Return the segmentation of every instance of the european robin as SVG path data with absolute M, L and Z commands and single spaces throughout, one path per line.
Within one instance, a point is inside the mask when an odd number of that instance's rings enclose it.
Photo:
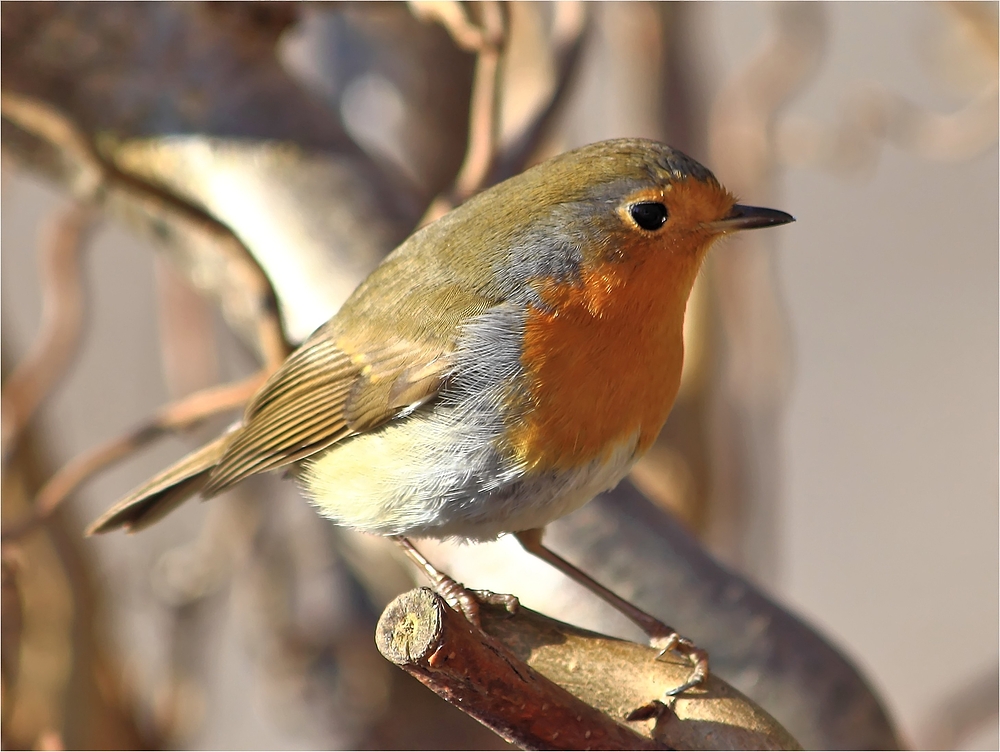
M 240 424 L 128 495 L 90 528 L 91 533 L 146 527 L 193 494 L 212 497 L 250 475 L 290 465 L 307 495 L 325 517 L 357 530 L 394 537 L 425 567 L 448 597 L 468 595 L 422 559 L 403 536 L 486 540 L 514 532 L 524 546 L 591 588 L 636 621 L 661 647 L 685 653 L 696 666 L 691 678 L 678 692 L 700 681 L 707 670 L 706 656 L 674 631 L 594 582 L 541 544 L 541 528 L 617 484 L 654 441 L 672 408 L 682 374 L 684 309 L 704 257 L 716 239 L 735 231 L 793 222 L 785 212 L 739 205 L 708 169 L 673 148 L 649 140 L 621 139 L 597 143 L 557 156 L 483 192 L 409 237 L 359 286 L 336 315 L 306 340 L 250 400 Z

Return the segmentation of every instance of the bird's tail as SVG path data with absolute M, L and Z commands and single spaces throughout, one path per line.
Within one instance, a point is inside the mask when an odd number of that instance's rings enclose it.
M 123 528 L 130 532 L 136 532 L 159 520 L 187 499 L 196 494 L 205 486 L 212 470 L 221 459 L 231 435 L 225 435 L 184 457 L 171 467 L 133 491 L 111 508 L 87 529 L 87 536 Z

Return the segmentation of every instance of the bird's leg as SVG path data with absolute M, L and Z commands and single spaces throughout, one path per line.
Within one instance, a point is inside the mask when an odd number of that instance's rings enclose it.
M 390 536 L 394 541 L 428 578 L 434 591 L 447 601 L 452 608 L 462 613 L 477 628 L 482 629 L 480 617 L 480 602 L 504 606 L 508 612 L 515 613 L 520 604 L 514 595 L 494 593 L 490 591 L 469 589 L 432 565 L 419 551 L 408 538 L 401 536 Z
M 708 655 L 706 651 L 697 647 L 692 641 L 682 636 L 674 629 L 622 598 L 552 551 L 542 543 L 543 529 L 533 529 L 513 534 L 525 550 L 545 561 L 604 600 L 635 623 L 649 636 L 651 645 L 660 651 L 657 658 L 661 658 L 670 651 L 687 659 L 694 666 L 687 681 L 665 693 L 667 697 L 676 696 L 702 683 L 708 674 Z

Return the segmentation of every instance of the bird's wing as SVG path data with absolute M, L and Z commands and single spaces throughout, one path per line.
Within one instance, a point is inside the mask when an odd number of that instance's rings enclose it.
M 108 532 L 122 527 L 131 532 L 136 532 L 157 521 L 203 488 L 224 450 L 228 435 L 224 435 L 188 455 L 169 468 L 134 490 L 107 511 L 87 529 L 86 534 L 91 535 Z
M 233 435 L 202 493 L 209 497 L 253 474 L 281 467 L 308 457 L 353 434 L 369 430 L 434 397 L 447 376 L 450 364 L 448 348 L 444 342 L 412 341 L 397 337 L 376 343 L 345 348 L 344 342 L 357 338 L 336 336 L 336 330 L 328 326 L 319 331 L 286 361 L 253 398 L 245 412 L 242 428 Z

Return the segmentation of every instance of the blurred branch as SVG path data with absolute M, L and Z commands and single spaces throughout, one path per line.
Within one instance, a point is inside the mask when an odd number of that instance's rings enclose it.
M 137 721 L 138 712 L 116 652 L 107 650 L 107 615 L 97 589 L 94 569 L 81 544 L 78 525 L 65 515 L 55 515 L 38 533 L 13 545 L 5 542 L 2 549 L 4 572 L 2 636 L 3 644 L 2 744 L 5 749 L 159 749 L 163 742 Z M 44 460 L 38 455 L 31 428 L 25 432 L 3 476 L 3 516 L 25 515 L 43 474 Z
M 483 188 L 490 164 L 496 151 L 499 132 L 499 123 L 501 80 L 500 60 L 505 41 L 506 27 L 506 8 L 499 2 L 488 0 L 475 4 L 481 19 L 483 44 L 478 53 L 470 112 L 469 139 L 465 160 L 455 180 L 452 204 L 456 205 Z
M 99 193 L 125 193 L 130 200 L 139 204 L 150 214 L 183 226 L 208 238 L 216 251 L 224 257 L 231 297 L 224 297 L 224 309 L 242 319 L 252 321 L 259 350 L 266 366 L 275 367 L 288 355 L 289 349 L 278 314 L 277 301 L 270 282 L 244 243 L 223 223 L 197 206 L 171 192 L 120 170 L 102 157 L 90 139 L 67 117 L 46 103 L 5 90 L 0 97 L 0 112 L 3 118 L 29 134 L 45 141 L 58 150 L 61 156 L 74 162 L 78 178 L 72 182 L 74 191 L 85 196 Z
M 706 263 L 713 283 L 713 358 L 717 358 L 709 425 L 713 473 L 712 502 L 706 540 L 714 550 L 726 552 L 727 558 L 766 582 L 775 578 L 779 566 L 773 536 L 779 518 L 780 470 L 777 463 L 779 414 L 790 376 L 789 328 L 775 274 L 774 234 L 747 233 L 728 242 L 725 253 L 712 255 Z M 818 72 L 830 31 L 822 3 L 790 2 L 770 5 L 771 21 L 757 53 L 722 86 L 712 106 L 708 121 L 709 147 L 714 172 L 738 196 L 751 196 L 766 206 L 774 196 L 779 167 L 775 159 L 773 137 L 776 117 Z
M 759 187 L 759 182 L 774 173 L 772 131 L 776 115 L 805 85 L 817 72 L 826 44 L 827 29 L 823 10 L 810 3 L 788 3 L 775 6 L 773 35 L 746 66 L 724 86 L 717 96 L 710 119 L 710 148 L 718 170 L 739 193 Z
M 915 749 L 944 750 L 967 749 L 971 735 L 990 724 L 996 729 L 1000 696 L 1000 672 L 994 665 L 968 681 L 956 691 L 952 691 L 945 699 L 934 701 L 934 710 L 929 715 L 929 721 L 923 724 L 924 731 L 919 735 Z
M 992 147 L 997 141 L 1000 84 L 996 71 L 999 30 L 995 4 L 957 3 L 941 4 L 945 23 L 956 33 L 963 32 L 965 54 L 978 58 L 988 79 L 967 103 L 950 113 L 938 112 L 919 105 L 879 84 L 869 83 L 845 103 L 836 124 L 830 126 L 806 117 L 789 117 L 778 125 L 775 134 L 775 150 L 781 161 L 790 166 L 816 168 L 849 175 L 874 169 L 884 141 L 925 159 L 946 162 L 966 160 Z
M 423 21 L 439 23 L 446 29 L 458 47 L 468 52 L 480 53 L 488 47 L 495 47 L 498 40 L 491 35 L 489 30 L 476 25 L 469 17 L 462 2 L 455 0 L 409 0 L 408 5 L 414 16 Z
M 16 692 L 20 670 L 20 655 L 23 627 L 22 597 L 19 580 L 19 573 L 24 564 L 22 551 L 17 547 L 10 544 L 0 549 L 0 607 L 4 616 L 0 624 L 0 679 L 2 679 L 2 688 L 0 708 L 0 726 L 6 727 L 10 719 L 11 712 L 16 700 Z
M 475 5 L 481 18 L 479 27 L 473 26 L 458 2 L 411 3 L 411 7 L 419 17 L 433 19 L 444 25 L 459 46 L 478 53 L 469 114 L 468 142 L 464 160 L 450 192 L 437 197 L 428 208 L 420 224 L 428 224 L 485 187 L 490 165 L 496 152 L 499 128 L 501 80 L 502 74 L 500 63 L 506 32 L 506 10 L 501 3 L 490 0 Z
M 265 370 L 239 382 L 213 387 L 196 393 L 164 407 L 152 418 L 127 434 L 88 451 L 70 461 L 55 474 L 38 492 L 31 514 L 26 519 L 5 526 L 0 537 L 3 541 L 13 540 L 27 534 L 47 519 L 64 500 L 86 480 L 105 467 L 131 454 L 164 434 L 189 428 L 211 416 L 242 406 L 260 386 L 270 373 Z
M 554 4 L 553 54 L 555 59 L 556 82 L 552 92 L 544 105 L 523 130 L 496 154 L 489 172 L 488 184 L 495 184 L 512 176 L 525 169 L 540 146 L 548 136 L 558 116 L 561 112 L 576 80 L 585 46 L 593 26 L 593 17 L 587 3 L 568 0 Z
M 687 678 L 688 665 L 656 660 L 656 650 L 589 632 L 541 616 L 523 607 L 512 617 L 502 608 L 483 605 L 483 634 L 428 589 L 417 589 L 399 596 L 384 612 L 375 637 L 382 654 L 511 742 L 530 749 L 799 749 L 797 743 L 769 716 L 716 677 L 665 707 L 654 724 L 634 723 L 631 728 L 621 725 L 630 712 Z
M 40 253 L 42 300 L 42 323 L 38 334 L 30 349 L 5 382 L 2 393 L 2 448 L 3 464 L 7 462 L 11 449 L 38 407 L 64 374 L 78 347 L 84 314 L 84 295 L 79 258 L 94 220 L 93 207 L 74 202 L 55 219 L 49 241 L 41 245 Z
M 920 106 L 900 95 L 876 84 L 871 84 L 845 105 L 838 124 L 831 127 L 803 117 L 789 118 L 779 124 L 775 139 L 778 155 L 784 164 L 797 167 L 809 167 L 849 175 L 874 169 L 882 143 L 886 141 L 925 159 L 943 162 L 955 162 L 968 159 L 989 149 L 997 142 L 999 95 L 995 82 L 963 107 L 951 113 L 939 113 Z
M 426 224 L 477 192 L 523 170 L 546 137 L 567 100 L 578 70 L 586 40 L 592 25 L 592 17 L 584 2 L 562 2 L 554 5 L 553 53 L 556 71 L 554 87 L 545 103 L 526 126 L 503 149 L 498 145 L 502 72 L 499 61 L 504 49 L 507 24 L 503 19 L 504 6 L 490 3 L 476 4 L 483 18 L 482 28 L 474 26 L 458 2 L 417 2 L 409 4 L 419 18 L 440 22 L 463 49 L 477 52 L 477 68 L 470 111 L 468 147 L 462 167 L 449 194 L 437 198 L 427 210 L 420 224 Z
M 943 4 L 943 8 L 947 14 L 953 16 L 953 20 L 966 25 L 972 33 L 974 43 L 981 47 L 983 56 L 990 62 L 994 62 L 1000 54 L 1000 29 L 998 25 L 997 5 L 993 2 L 958 2 L 953 0 Z

